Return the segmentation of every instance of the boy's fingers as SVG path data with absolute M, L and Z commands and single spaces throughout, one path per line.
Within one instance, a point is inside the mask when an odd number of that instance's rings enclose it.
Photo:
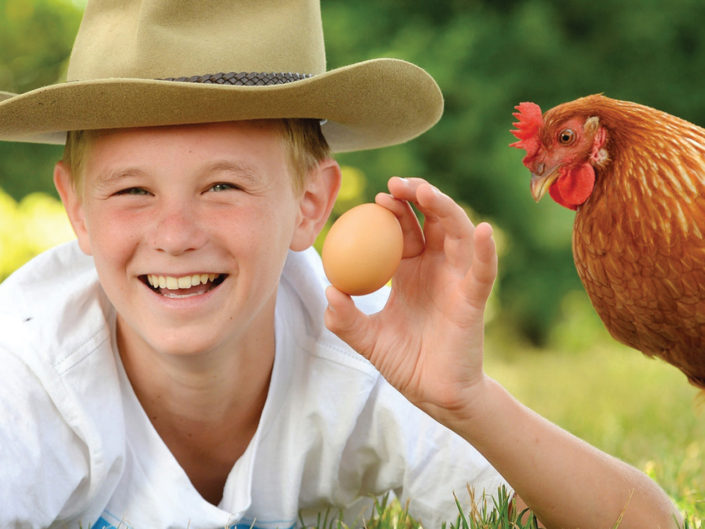
M 471 242 L 474 231 L 474 226 L 463 209 L 448 196 L 421 178 L 413 178 L 405 179 L 394 177 L 388 183 L 390 191 L 395 198 L 413 201 L 425 217 L 423 232 L 425 236 L 425 242 L 427 250 L 440 252 L 445 251 L 453 266 L 464 268 L 469 267 L 473 253 L 473 246 Z
M 434 186 L 420 178 L 404 178 L 392 177 L 388 184 L 390 191 L 395 198 L 409 201 L 415 204 L 426 218 L 437 218 L 442 221 L 446 234 L 460 238 L 465 237 L 472 233 L 472 225 L 465 212 L 454 200 Z
M 334 286 L 329 286 L 326 291 L 326 295 L 329 305 L 324 314 L 324 320 L 326 327 L 362 355 L 367 357 L 368 353 L 371 349 L 373 333 L 369 332 L 369 317 L 360 311 L 349 296 L 338 290 Z
M 418 256 L 424 250 L 425 246 L 424 234 L 409 202 L 396 199 L 392 195 L 384 193 L 378 193 L 375 199 L 376 203 L 388 209 L 394 213 L 398 220 L 401 226 L 404 240 L 403 245 L 403 258 Z
M 441 251 L 450 243 L 454 252 L 464 248 L 470 252 L 465 255 L 460 255 L 456 257 L 466 257 L 468 264 L 472 254 L 472 246 L 470 242 L 474 231 L 474 227 L 464 211 L 456 202 L 433 186 L 427 185 L 419 188 L 417 192 L 419 209 L 423 212 L 426 218 L 424 230 L 430 248 Z M 460 241 L 460 245 L 453 244 Z
M 477 226 L 474 236 L 474 243 L 475 249 L 472 262 L 472 266 L 468 274 L 467 279 L 468 284 L 466 290 L 469 302 L 479 308 L 483 308 L 491 292 L 497 273 L 497 257 L 494 239 L 492 236 L 492 227 L 487 223 L 483 222 Z
M 414 177 L 403 178 L 401 177 L 391 177 L 388 182 L 388 188 L 391 194 L 397 199 L 415 202 L 417 198 L 416 193 L 419 187 L 425 184 L 430 185 L 425 179 Z

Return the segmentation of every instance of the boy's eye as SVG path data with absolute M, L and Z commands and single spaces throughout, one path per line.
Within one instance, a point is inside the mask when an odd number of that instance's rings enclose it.
M 238 189 L 238 187 L 232 184 L 228 183 L 224 183 L 220 182 L 222 183 L 217 183 L 211 186 L 210 189 L 211 191 L 220 192 L 228 190 Z
M 141 196 L 146 195 L 149 193 L 145 189 L 137 187 L 130 187 L 132 188 L 127 188 L 119 191 L 115 194 L 120 195 L 137 195 Z

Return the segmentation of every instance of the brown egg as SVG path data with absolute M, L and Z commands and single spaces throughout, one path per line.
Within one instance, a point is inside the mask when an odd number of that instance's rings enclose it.
M 403 240 L 401 227 L 395 215 L 385 208 L 374 203 L 368 203 L 354 207 L 339 217 L 330 229 L 324 242 L 322 250 L 322 259 L 325 272 L 332 285 L 350 295 L 362 295 L 370 293 L 380 288 L 388 282 L 394 274 L 402 258 Z

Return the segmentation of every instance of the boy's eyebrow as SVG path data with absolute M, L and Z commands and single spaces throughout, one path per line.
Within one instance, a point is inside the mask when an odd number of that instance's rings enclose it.
M 224 159 L 222 160 L 215 160 L 206 165 L 203 170 L 203 173 L 224 172 L 234 173 L 239 178 L 244 179 L 248 183 L 252 184 L 262 181 L 259 177 L 260 172 L 253 166 L 242 161 L 237 161 Z
M 208 163 L 199 171 L 202 175 L 217 172 L 227 172 L 232 173 L 245 181 L 245 183 L 254 184 L 262 180 L 258 177 L 259 172 L 251 165 L 244 162 L 222 159 L 224 160 L 215 160 Z M 129 166 L 120 168 L 108 170 L 99 174 L 97 180 L 98 187 L 104 186 L 108 186 L 124 178 L 135 176 L 147 176 L 148 172 L 136 166 L 132 167 Z
M 144 171 L 136 167 L 123 167 L 125 168 L 111 169 L 101 172 L 97 175 L 96 184 L 98 188 L 105 186 L 106 187 L 121 179 L 132 176 L 138 176 L 145 175 Z

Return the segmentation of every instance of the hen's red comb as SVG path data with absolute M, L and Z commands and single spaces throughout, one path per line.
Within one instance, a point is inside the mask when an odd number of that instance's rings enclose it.
M 523 102 L 514 107 L 517 111 L 512 114 L 518 120 L 514 125 L 517 129 L 510 131 L 519 141 L 510 144 L 511 147 L 520 148 L 526 150 L 527 154 L 523 161 L 526 163 L 535 156 L 539 148 L 540 142 L 538 133 L 543 123 L 541 108 L 537 104 L 530 102 Z

